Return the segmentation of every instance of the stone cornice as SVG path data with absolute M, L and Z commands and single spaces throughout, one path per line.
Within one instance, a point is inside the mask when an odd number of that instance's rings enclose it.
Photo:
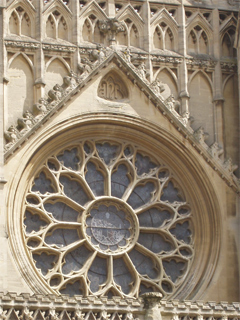
M 237 67 L 237 62 L 238 61 L 234 62 L 221 61 L 220 63 L 222 71 L 228 72 L 232 72 L 236 73 L 237 71 L 238 65 Z
M 60 295 L 62 296 L 37 294 L 31 295 L 28 293 L 19 294 L 11 292 L 5 294 L 0 292 L 0 319 L 30 320 L 37 319 L 52 319 L 74 319 L 85 319 L 85 315 L 92 311 L 101 313 L 106 312 L 111 315 L 115 313 L 126 316 L 130 319 L 133 319 L 140 315 L 145 313 L 146 304 L 146 300 L 154 298 L 156 293 L 146 294 L 138 299 L 115 297 L 109 299 L 106 297 L 91 297 Z M 240 318 L 240 302 L 235 302 L 231 303 L 225 302 L 210 302 L 194 301 L 162 300 L 159 298 L 157 304 L 162 316 L 170 316 L 171 319 L 180 319 L 184 320 L 186 316 L 190 319 L 194 318 L 199 320 L 208 319 L 206 320 L 217 318 L 225 320 L 229 319 L 236 320 Z M 82 315 L 82 318 L 76 315 Z
M 40 43 L 35 41 L 27 41 L 11 40 L 7 40 L 7 38 L 4 42 L 6 46 L 6 47 L 17 48 L 21 48 L 35 50 L 40 48 Z
M 73 45 L 67 45 L 57 44 L 43 43 L 42 46 L 43 50 L 46 51 L 50 51 L 67 52 L 72 53 L 76 51 L 77 47 Z
M 210 59 L 206 59 L 190 58 L 186 58 L 185 60 L 188 67 L 204 69 L 212 70 L 213 71 L 217 63 L 217 61 Z
M 126 52 L 117 52 L 107 49 L 98 52 L 99 56 L 96 61 L 89 64 L 82 65 L 82 74 L 78 76 L 74 75 L 65 78 L 65 84 L 61 87 L 56 88 L 56 86 L 49 92 L 49 99 L 35 105 L 37 115 L 34 115 L 29 112 L 20 119 L 18 119 L 18 127 L 11 126 L 5 133 L 5 137 L 8 142 L 5 146 L 5 159 L 10 156 L 33 134 L 51 117 L 65 105 L 73 96 L 77 94 L 93 79 L 95 75 L 99 73 L 101 69 L 107 67 L 111 62 L 116 64 L 128 77 L 148 98 L 159 110 L 177 130 L 181 134 L 188 140 L 192 146 L 199 154 L 235 192 L 239 193 L 240 189 L 239 180 L 232 174 L 237 167 L 232 164 L 231 159 L 227 159 L 223 162 L 219 157 L 223 152 L 216 143 L 209 147 L 205 142 L 205 137 L 204 129 L 200 128 L 194 133 L 189 123 L 188 115 L 182 116 L 174 109 L 174 102 L 170 97 L 164 101 L 159 91 L 159 84 L 155 82 L 149 83 L 146 77 L 146 72 L 142 69 L 141 64 L 137 67 L 132 64 L 130 54 Z

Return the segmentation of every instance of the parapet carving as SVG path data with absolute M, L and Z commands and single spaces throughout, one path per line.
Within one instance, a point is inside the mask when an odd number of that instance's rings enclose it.
M 222 61 L 220 62 L 221 68 L 222 70 L 226 72 L 237 72 L 237 63 L 235 62 L 228 62 Z
M 194 68 L 204 69 L 209 70 L 214 70 L 215 67 L 217 63 L 217 61 L 210 59 L 201 59 L 190 58 L 186 59 L 186 64 Z
M 233 175 L 234 171 L 236 171 L 238 167 L 237 165 L 233 165 L 232 163 L 232 159 L 230 158 L 226 160 L 222 160 L 221 157 L 224 151 L 218 144 L 219 143 L 215 142 L 209 147 L 204 141 L 208 138 L 209 134 L 205 132 L 203 127 L 199 127 L 194 133 L 195 138 L 201 145 L 205 150 L 207 150 L 211 157 L 213 159 L 226 170 L 228 174 Z
M 16 126 L 11 126 L 4 134 L 7 143 L 4 149 L 7 157 L 12 153 L 32 134 L 33 134 L 42 123 L 69 100 L 71 95 L 78 91 L 91 79 L 93 75 L 99 72 L 99 68 L 104 67 L 115 57 L 120 68 L 124 67 L 124 71 L 127 75 L 148 97 L 156 106 L 185 137 L 192 140 L 192 144 L 215 170 L 218 170 L 220 176 L 226 180 L 230 186 L 235 186 L 234 188 L 239 191 L 239 181 L 233 174 L 237 167 L 231 164 L 231 158 L 223 162 L 219 157 L 223 151 L 219 150 L 219 146 L 215 143 L 210 147 L 205 143 L 206 135 L 201 127 L 194 132 L 190 125 L 191 118 L 188 112 L 182 115 L 179 114 L 180 102 L 174 98 L 170 91 L 169 96 L 166 92 L 167 85 L 161 82 L 157 79 L 151 83 L 149 80 L 149 74 L 144 61 L 146 57 L 139 58 L 138 54 L 132 53 L 129 49 L 124 51 L 116 52 L 108 48 L 99 46 L 95 49 L 81 49 L 82 55 L 82 60 L 78 67 L 78 74 L 70 72 L 69 76 L 64 77 L 63 85 L 56 84 L 49 92 L 46 99 L 40 99 L 38 103 L 33 106 L 33 112 L 28 111 L 23 114 L 23 117 L 18 119 Z M 116 91 L 114 97 L 109 96 L 108 99 L 120 99 L 120 93 Z
M 152 315 L 157 312 L 159 317 L 153 319 L 158 319 L 165 318 L 173 320 L 212 320 L 216 319 L 223 320 L 240 320 L 240 303 L 232 303 L 224 302 L 218 303 L 214 302 L 190 301 L 182 301 L 174 300 L 170 301 L 162 300 L 160 296 L 156 293 L 147 293 L 138 299 L 115 297 L 109 299 L 106 297 L 89 297 L 77 296 L 71 297 L 67 295 L 60 296 L 35 294 L 36 295 L 10 293 L 4 294 L 0 292 L 0 319 L 3 320 L 109 320 L 133 320 L 141 319 L 150 320 Z
M 153 55 L 152 53 L 151 58 L 151 60 L 154 62 L 160 63 L 158 62 L 167 63 L 179 64 L 183 62 L 183 58 L 178 56 L 169 56 L 155 55 L 157 54 Z

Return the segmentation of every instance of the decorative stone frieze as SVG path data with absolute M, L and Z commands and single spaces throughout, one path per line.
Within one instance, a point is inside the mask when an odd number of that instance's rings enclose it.
M 5 40 L 4 42 L 6 46 L 6 47 L 13 48 L 22 48 L 27 49 L 36 50 L 40 48 L 40 43 L 36 42 L 17 41 L 11 40 Z
M 50 51 L 65 52 L 74 53 L 76 51 L 76 47 L 72 45 L 73 46 L 61 45 L 55 44 L 51 44 L 43 43 L 42 46 L 43 50 L 46 51 Z
M 237 63 L 233 62 L 229 62 L 221 61 L 220 63 L 222 71 L 229 72 L 235 72 L 233 73 L 237 72 Z
M 218 319 L 223 320 L 240 320 L 240 303 L 234 303 L 222 302 L 182 301 L 172 300 L 171 302 L 163 300 L 154 293 L 146 294 L 137 300 L 128 298 L 113 297 L 112 299 L 87 297 L 87 298 L 79 296 L 70 297 L 66 295 L 59 296 L 35 294 L 37 295 L 24 294 L 18 295 L 12 292 L 6 294 L 0 293 L 0 319 L 5 320 L 21 320 L 34 320 L 38 319 L 45 320 L 53 319 L 68 320 L 94 320 L 103 319 L 117 320 L 121 319 L 125 320 L 142 319 L 147 319 L 150 312 L 155 312 L 157 307 L 158 316 L 152 319 L 160 319 L 159 314 L 161 314 L 162 319 L 183 320 L 191 319 L 206 320 Z
M 217 61 L 210 59 L 206 60 L 202 59 L 188 58 L 186 58 L 186 63 L 189 67 L 194 68 L 205 69 L 210 70 L 214 70 L 215 67 L 217 63 Z
M 151 60 L 156 63 L 162 63 L 166 64 L 164 63 L 178 64 L 182 63 L 183 59 L 182 57 L 167 56 L 155 55 L 151 54 Z

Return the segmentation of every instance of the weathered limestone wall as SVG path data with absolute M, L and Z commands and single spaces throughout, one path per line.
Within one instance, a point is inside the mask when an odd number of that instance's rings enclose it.
M 183 292 L 180 298 L 226 301 L 238 301 L 240 292 L 239 183 L 234 173 L 239 176 L 234 164 L 239 164 L 239 75 L 237 62 L 240 58 L 233 47 L 238 17 L 238 2 L 224 0 L 220 1 L 167 1 L 64 1 L 14 0 L 0 3 L 1 14 L 0 19 L 0 54 L 2 79 L 0 83 L 0 198 L 1 219 L 0 232 L 0 246 L 2 250 L 0 256 L 0 287 L 5 291 L 34 293 L 34 284 L 29 287 L 31 276 L 23 261 L 28 252 L 19 250 L 17 242 L 22 240 L 21 226 L 22 222 L 19 184 L 31 165 L 31 159 L 46 143 L 51 149 L 51 139 L 57 139 L 57 131 L 60 135 L 78 122 L 86 126 L 92 121 L 96 130 L 101 123 L 96 123 L 94 118 L 113 119 L 116 126 L 109 135 L 116 134 L 122 118 L 126 117 L 126 132 L 132 135 L 139 119 L 139 143 L 150 131 L 148 126 L 157 127 L 156 140 L 161 140 L 163 149 L 169 145 L 169 153 L 173 157 L 170 162 L 177 173 L 178 158 L 185 159 L 184 169 L 187 176 L 183 180 L 196 187 L 195 200 L 202 189 L 202 196 L 198 198 L 199 217 L 209 214 L 217 224 L 202 224 L 201 228 L 206 228 L 208 237 L 197 240 L 206 244 L 208 255 L 203 255 L 202 264 L 206 263 L 208 271 L 201 281 L 196 273 L 186 279 L 186 286 L 197 279 L 193 293 Z M 18 195 L 18 204 L 13 198 Z M 36 291 L 41 285 L 39 279 Z M 186 169 L 189 163 L 189 173 Z M 5 166 L 3 170 L 5 152 Z

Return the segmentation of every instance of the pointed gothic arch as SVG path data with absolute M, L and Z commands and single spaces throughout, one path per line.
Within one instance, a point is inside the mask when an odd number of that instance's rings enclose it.
M 207 34 L 203 28 L 199 25 L 197 23 L 190 31 L 188 35 L 188 53 L 201 54 L 209 54 L 210 46 L 209 38 L 208 38 Z
M 58 0 L 53 4 L 52 2 L 43 12 L 44 18 L 43 18 L 45 29 L 45 33 L 46 37 L 52 38 L 55 39 L 59 39 L 57 38 L 67 41 L 71 41 L 71 34 L 69 28 L 71 24 L 72 14 L 68 7 L 62 1 Z
M 130 4 L 125 7 L 123 11 L 122 11 L 116 16 L 118 20 L 125 23 L 127 30 L 126 28 L 126 33 L 128 46 L 141 47 L 142 45 L 141 37 L 139 37 L 139 34 L 141 34 L 143 30 L 143 21 L 141 17 L 136 13 L 133 7 Z
M 116 18 L 121 21 L 126 20 L 128 17 L 131 21 L 132 20 L 139 30 L 142 30 L 143 26 L 143 20 L 139 14 L 135 11 L 131 4 L 128 4 L 120 13 L 116 15 Z
M 162 30 L 159 25 L 157 25 L 154 31 L 153 36 L 153 44 L 154 48 L 159 49 L 163 49 L 164 47 L 163 43 L 164 41 L 163 31 Z
M 16 124 L 17 119 L 22 117 L 22 114 L 28 110 L 31 110 L 32 106 L 34 102 L 34 93 L 33 89 L 34 83 L 34 70 L 32 62 L 25 53 L 17 53 L 9 60 L 8 73 L 9 82 L 7 87 L 8 101 L 8 116 L 7 125 L 9 126 L 14 124 L 14 121 Z M 14 109 L 14 112 L 10 111 Z M 16 105 L 16 100 L 18 102 Z
M 84 41 L 91 42 L 93 41 L 93 36 L 94 30 L 91 20 L 87 17 L 84 22 L 82 29 L 82 38 Z
M 236 32 L 236 26 L 232 25 L 227 28 L 224 29 L 221 36 L 221 56 L 224 57 L 236 57 L 237 53 L 235 47 L 234 49 L 234 44 Z
M 69 32 L 67 23 L 63 15 L 62 15 L 59 20 L 58 23 L 58 35 L 57 33 L 58 38 L 68 41 L 69 40 L 69 36 L 68 34 Z
M 69 39 L 69 33 L 68 24 L 66 19 L 62 13 L 61 15 L 61 12 L 57 10 L 54 10 L 54 11 L 50 13 L 47 19 L 46 24 L 46 35 L 47 37 L 56 39 L 60 38 L 60 39 L 68 41 Z
M 9 32 L 13 34 L 19 35 L 20 33 L 20 20 L 18 15 L 16 11 L 14 10 L 13 10 L 9 18 Z
M 239 159 L 239 154 L 235 146 L 239 144 L 239 115 L 238 111 L 239 107 L 238 104 L 239 98 L 238 85 L 238 81 L 236 75 L 231 74 L 223 81 L 223 91 L 224 99 L 223 112 L 223 116 L 225 136 L 225 157 L 228 158 L 230 157 L 233 161 L 233 163 L 238 163 Z
M 47 19 L 46 24 L 45 31 L 46 29 L 46 37 L 48 38 L 52 38 L 56 39 L 57 35 L 57 26 L 55 17 L 51 14 L 50 14 Z
M 116 43 L 119 45 L 128 46 L 128 29 L 127 25 L 125 21 L 122 21 L 123 24 L 125 28 L 125 31 L 124 32 L 120 32 L 116 34 Z
M 12 67 L 11 66 L 11 65 L 16 58 L 20 55 L 24 56 L 23 57 L 29 65 L 29 66 L 31 69 L 33 76 L 34 74 L 34 67 L 33 63 L 29 57 L 23 52 L 18 52 L 14 54 L 11 58 L 8 63 L 8 68 Z
M 108 19 L 107 15 L 95 1 L 91 1 L 86 7 L 85 6 L 83 11 L 80 15 L 81 17 L 81 21 L 80 28 L 81 32 L 80 33 L 82 41 L 94 42 L 99 43 L 104 43 L 104 35 L 100 33 L 98 26 L 99 21 L 103 21 Z
M 65 59 L 60 56 L 54 56 L 46 63 L 45 72 L 45 78 L 46 84 L 45 89 L 45 93 L 47 96 L 48 91 L 52 89 L 54 85 L 58 84 L 62 86 L 64 76 L 68 75 L 71 69 L 69 65 L 66 61 Z
M 32 28 L 31 20 L 28 14 L 26 13 L 28 12 L 25 12 L 22 18 L 21 23 L 21 34 L 27 36 L 31 37 L 32 36 L 31 31 L 32 33 L 31 29 L 32 31 L 31 27 Z
M 33 23 L 33 22 L 35 18 L 35 11 L 31 3 L 27 2 L 23 0 L 21 0 L 16 3 L 15 2 L 11 3 L 7 10 L 8 22 L 8 32 L 19 35 L 21 35 L 29 37 L 34 37 L 35 33 L 35 27 Z M 16 23 L 16 17 L 17 19 L 17 27 L 15 26 L 14 28 L 14 23 Z
M 177 37 L 177 30 L 178 26 L 177 23 L 174 18 L 170 15 L 168 11 L 164 8 L 156 15 L 151 23 L 151 28 L 153 35 L 153 47 L 161 49 L 164 49 L 172 51 L 176 51 L 177 49 L 177 45 L 176 41 Z M 156 33 L 157 30 L 161 30 L 162 38 L 162 40 L 159 47 L 157 41 L 157 37 L 158 33 Z
M 175 73 L 168 67 L 163 67 L 158 70 L 154 77 L 155 81 L 157 79 L 168 85 L 169 89 L 170 87 L 171 94 L 173 94 L 175 99 L 179 98 L 178 97 L 178 93 L 179 91 L 177 77 Z
M 114 70 L 109 72 L 102 78 L 98 87 L 98 96 L 101 98 L 112 101 L 124 101 L 128 99 L 129 97 L 129 92 L 124 80 L 120 74 Z
M 107 42 L 108 38 L 106 34 L 102 32 L 101 31 L 100 29 L 101 21 L 96 18 L 93 25 L 94 30 L 93 33 L 93 42 L 100 44 L 107 45 Z
M 165 34 L 165 49 L 168 50 L 173 51 L 175 46 L 174 40 L 174 36 L 171 28 L 169 27 L 167 27 Z
M 86 17 L 90 16 L 92 14 L 96 16 L 99 20 L 104 20 L 108 18 L 108 17 L 105 12 L 105 10 L 104 12 L 100 6 L 99 6 L 95 0 L 89 2 L 80 13 L 81 20 L 83 20 L 84 21 Z
M 199 12 L 195 17 L 189 24 L 186 28 L 188 41 L 187 48 L 189 54 L 193 53 L 198 54 L 211 54 L 212 52 L 212 45 L 213 31 L 211 26 L 206 20 Z
M 129 29 L 129 42 L 130 46 L 136 47 L 140 47 L 140 36 L 139 31 L 137 27 L 133 22 Z
M 210 146 L 215 140 L 214 134 L 215 120 L 213 100 L 213 86 L 212 82 L 204 71 L 200 70 L 196 70 L 191 76 L 189 80 L 189 95 L 190 93 L 189 108 L 190 114 L 194 119 L 192 126 L 195 131 L 200 127 L 203 127 L 205 131 L 209 134 L 207 142 Z M 196 86 L 198 87 L 198 90 L 195 90 Z

